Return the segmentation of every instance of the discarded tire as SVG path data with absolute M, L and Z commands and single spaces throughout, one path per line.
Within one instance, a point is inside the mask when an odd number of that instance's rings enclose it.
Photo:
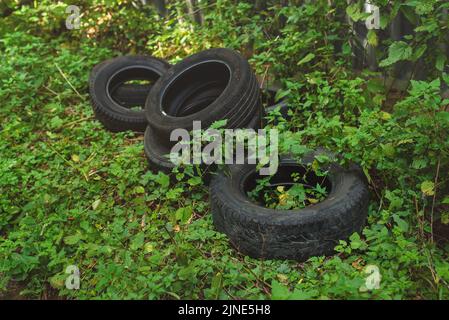
M 151 168 L 156 171 L 170 172 L 175 166 L 169 158 L 170 149 L 173 144 L 154 134 L 154 132 L 151 126 L 147 126 L 144 137 L 144 151 Z M 215 88 L 211 88 L 200 92 L 196 95 L 187 103 L 183 105 L 179 112 L 181 114 L 187 113 L 193 109 L 198 109 L 205 105 L 212 103 L 219 96 L 221 92 L 216 90 Z M 244 128 L 250 128 L 257 129 L 262 126 L 262 118 L 263 112 L 256 112 L 250 121 L 242 126 Z M 215 171 L 216 165 L 210 168 L 203 165 L 201 170 L 211 172 Z
M 154 131 L 151 126 L 147 126 L 144 137 L 144 148 L 145 154 L 152 169 L 158 171 L 170 172 L 175 166 L 169 158 L 169 155 L 173 142 L 169 141 L 154 134 Z M 182 115 L 190 112 L 193 110 L 198 109 L 205 105 L 212 103 L 220 95 L 221 91 L 213 87 L 207 88 L 209 89 L 199 91 L 188 99 L 179 110 L 178 113 Z
M 246 194 L 255 184 L 257 174 L 255 165 L 232 165 L 227 173 L 222 172 L 214 176 L 210 184 L 210 199 L 213 221 L 216 228 L 227 235 L 235 248 L 245 254 L 257 258 L 305 260 L 311 256 L 317 256 L 331 254 L 339 240 L 348 238 L 353 232 L 360 231 L 367 217 L 369 195 L 366 182 L 356 169 L 346 170 L 336 164 L 331 164 L 328 169 L 327 184 L 331 191 L 325 200 L 317 204 L 298 210 L 276 210 L 267 208 L 250 200 Z M 288 173 L 296 170 L 301 171 L 304 165 L 312 162 L 315 154 L 311 154 L 299 162 L 287 157 L 281 158 L 278 170 L 274 178 L 281 182 L 287 178 Z
M 156 171 L 170 172 L 175 167 L 168 157 L 170 150 L 169 144 L 160 143 L 158 138 L 154 133 L 150 126 L 148 126 L 145 132 L 144 139 L 144 146 L 145 154 L 150 165 L 150 167 Z M 262 117 L 269 112 L 273 111 L 279 107 L 279 111 L 282 117 L 287 120 L 289 119 L 288 110 L 288 104 L 284 99 L 277 103 L 274 103 L 274 98 L 276 94 L 277 90 L 273 88 L 270 87 L 261 89 L 264 93 L 265 99 L 264 103 L 268 105 L 266 109 L 261 112 L 255 114 L 249 123 L 244 127 L 256 129 L 261 128 L 264 126 Z M 205 91 L 201 91 L 197 96 L 193 97 L 197 99 L 197 104 L 210 103 L 217 98 L 220 92 L 213 88 Z M 185 109 L 181 109 L 180 113 L 183 114 L 195 105 L 195 100 L 185 105 Z M 122 95 L 126 98 L 126 92 Z
M 116 88 L 111 94 L 112 98 L 121 105 L 127 107 L 134 107 L 138 106 L 144 109 L 146 99 L 152 86 L 153 85 L 129 84 L 123 84 Z
M 153 86 L 147 99 L 145 109 L 148 122 L 155 134 L 166 140 L 174 129 L 182 128 L 190 132 L 193 128 L 193 121 L 201 121 L 202 128 L 207 129 L 214 121 L 227 119 L 226 128 L 239 128 L 250 122 L 256 113 L 260 112 L 260 93 L 256 78 L 247 61 L 240 54 L 228 49 L 219 48 L 204 51 L 193 55 L 185 59 L 168 70 Z M 210 90 L 215 90 L 220 93 L 211 103 L 205 103 L 187 110 L 188 103 L 196 99 L 197 94 Z
M 132 80 L 146 80 L 153 83 L 161 77 L 169 68 L 169 64 L 162 60 L 146 56 L 124 56 L 108 60 L 103 62 L 94 67 L 91 73 L 89 83 L 89 91 L 94 112 L 97 119 L 109 130 L 115 132 L 130 130 L 141 132 L 145 130 L 147 123 L 144 110 L 133 110 L 128 107 L 134 103 L 128 104 L 121 104 L 119 100 L 114 99 L 112 94 L 121 86 L 126 82 Z
M 171 146 L 170 144 L 161 142 L 159 137 L 155 135 L 150 125 L 145 131 L 144 138 L 144 149 L 145 155 L 147 159 L 151 169 L 155 171 L 162 171 L 168 173 L 176 166 L 171 161 L 169 157 Z M 245 127 L 255 129 L 260 128 L 261 124 L 261 118 L 259 114 L 256 114 L 253 118 Z M 202 171 L 207 172 L 212 172 L 217 168 L 213 164 L 210 168 L 205 165 L 201 165 Z
M 153 170 L 171 171 L 175 166 L 168 157 L 171 147 L 176 143 L 169 140 L 171 132 L 176 129 L 184 129 L 190 132 L 193 128 L 193 121 L 201 121 L 201 129 L 207 129 L 213 122 L 226 119 L 226 128 L 260 128 L 263 114 L 261 110 L 259 87 L 254 74 L 246 60 L 236 52 L 226 49 L 211 49 L 189 57 L 173 67 L 153 86 L 146 102 L 145 110 L 147 118 L 149 124 L 144 137 L 144 151 Z M 201 166 L 204 171 L 216 166 L 207 167 Z

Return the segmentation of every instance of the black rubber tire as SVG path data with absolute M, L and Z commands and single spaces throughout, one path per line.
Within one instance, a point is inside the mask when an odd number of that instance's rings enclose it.
M 145 130 L 147 123 L 144 110 L 133 110 L 121 105 L 113 99 L 111 93 L 126 81 L 143 79 L 147 80 L 156 81 L 169 69 L 170 65 L 164 61 L 159 59 L 147 56 L 124 56 L 104 61 L 94 67 L 90 75 L 89 86 L 89 90 L 91 101 L 96 118 L 110 131 L 115 132 L 130 130 L 141 132 Z
M 145 153 L 152 168 L 158 171 L 170 172 L 174 167 L 174 165 L 166 155 L 169 154 L 171 147 L 176 143 L 170 141 L 165 137 L 160 137 L 154 134 L 154 131 L 149 125 L 145 132 L 144 139 Z M 182 106 L 178 112 L 181 115 L 194 109 L 195 109 L 197 104 L 201 104 L 208 103 L 215 100 L 222 92 L 213 87 L 209 87 L 209 88 L 197 90 L 195 94 L 190 96 L 188 100 Z M 254 116 L 252 120 L 248 125 L 249 128 L 259 128 L 260 122 L 259 117 Z
M 168 70 L 153 86 L 147 99 L 145 109 L 148 122 L 157 136 L 167 138 L 174 129 L 183 128 L 191 132 L 193 126 L 193 121 L 201 121 L 202 129 L 207 129 L 213 122 L 223 119 L 227 119 L 226 128 L 239 128 L 250 121 L 260 108 L 260 91 L 254 74 L 246 59 L 234 51 L 222 48 L 201 51 L 185 59 Z M 178 112 L 189 99 L 200 91 L 205 90 L 204 85 L 210 84 L 221 88 L 221 93 L 217 99 L 201 110 L 192 114 L 179 116 Z
M 174 165 L 167 156 L 170 152 L 171 146 L 167 143 L 160 143 L 158 137 L 154 133 L 150 126 L 147 126 L 144 135 L 144 152 L 146 157 L 149 164 L 150 169 L 156 172 L 161 171 L 166 173 L 170 173 L 175 166 Z
M 129 84 L 123 84 L 116 88 L 111 94 L 112 98 L 121 105 L 127 107 L 133 107 L 140 106 L 144 109 L 146 99 L 152 86 L 153 85 Z
M 213 222 L 217 230 L 226 234 L 229 238 L 231 243 L 238 251 L 255 258 L 305 260 L 312 256 L 331 255 L 339 240 L 346 239 L 353 233 L 360 231 L 365 222 L 367 216 L 369 197 L 369 191 L 366 181 L 360 174 L 359 170 L 353 169 L 346 170 L 336 164 L 331 164 L 328 169 L 328 178 L 332 186 L 331 191 L 325 200 L 315 205 L 299 210 L 275 210 L 266 208 L 253 202 L 245 194 L 243 186 L 256 169 L 255 165 L 237 165 L 228 167 L 230 172 L 221 172 L 214 176 L 210 184 L 210 200 Z M 283 157 L 279 160 L 281 165 L 310 164 L 313 160 L 316 153 L 312 153 L 299 162 L 287 157 Z
M 135 84 L 123 84 L 114 90 L 111 94 L 114 100 L 123 106 L 130 107 L 140 106 L 144 107 L 147 97 L 152 86 Z M 265 109 L 265 113 L 269 113 L 279 107 L 279 111 L 284 119 L 288 120 L 291 118 L 288 114 L 288 104 L 284 99 L 277 103 L 274 102 L 274 97 L 276 94 L 277 90 L 270 87 L 260 89 L 265 95 L 265 101 L 262 101 L 263 105 L 269 103 Z M 218 97 L 219 93 L 215 97 L 209 92 L 205 92 L 193 97 L 197 103 L 201 101 L 205 102 L 210 101 L 214 98 Z M 186 105 L 185 110 L 189 109 L 193 103 Z
M 136 106 L 144 106 L 148 95 L 150 90 L 152 86 L 135 84 L 123 84 L 114 90 L 111 94 L 114 100 L 118 101 L 121 105 L 133 107 Z M 261 91 L 265 97 L 262 102 L 266 105 L 265 111 L 268 113 L 275 109 L 278 105 L 280 107 L 280 111 L 283 117 L 287 117 L 287 110 L 288 112 L 287 103 L 285 100 L 275 103 L 274 98 L 277 92 L 277 90 L 268 86 L 267 88 L 262 88 Z
M 170 152 L 171 148 L 171 142 L 166 141 L 154 134 L 151 126 L 147 126 L 144 136 L 144 149 L 145 155 L 148 161 L 150 168 L 156 172 L 161 171 L 166 173 L 170 173 L 175 166 L 170 160 L 167 156 Z M 261 124 L 261 115 L 256 114 L 250 122 L 243 127 L 256 129 L 260 128 Z M 216 167 L 207 168 L 202 165 L 202 169 L 204 170 L 208 169 L 209 172 L 215 172 Z

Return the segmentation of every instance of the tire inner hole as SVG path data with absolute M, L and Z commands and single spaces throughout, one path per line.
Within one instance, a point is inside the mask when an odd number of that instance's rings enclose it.
M 295 164 L 279 164 L 276 174 L 269 176 L 261 176 L 258 171 L 251 173 L 245 180 L 242 186 L 244 193 L 248 196 L 250 200 L 257 204 L 267 208 L 279 210 L 289 210 L 300 209 L 315 204 L 324 200 L 331 191 L 331 183 L 326 173 L 319 170 L 315 170 L 310 166 Z
M 115 73 L 111 78 L 107 86 L 107 91 L 112 100 L 121 106 L 130 109 L 140 110 L 144 108 L 146 98 L 152 86 L 160 77 L 160 75 L 154 71 L 144 67 L 128 67 Z
M 229 83 L 230 77 L 230 72 L 226 64 L 220 62 L 212 61 L 199 64 L 189 69 L 182 73 L 169 85 L 164 94 L 161 101 L 162 109 L 166 114 L 175 117 L 183 117 L 195 114 L 206 108 L 216 100 L 223 92 Z

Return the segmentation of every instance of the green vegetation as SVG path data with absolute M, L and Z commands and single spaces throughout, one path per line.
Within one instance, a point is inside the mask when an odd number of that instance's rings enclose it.
M 304 173 L 294 172 L 291 175 L 290 179 L 280 182 L 273 182 L 273 176 L 269 176 L 261 179 L 256 180 L 256 187 L 247 194 L 254 202 L 271 209 L 284 210 L 302 209 L 309 205 L 312 205 L 324 200 L 327 196 L 329 191 L 324 184 L 326 177 L 326 173 L 321 173 L 321 181 L 317 181 L 316 184 L 308 179 L 311 171 L 312 173 L 314 168 L 310 167 Z
M 381 59 L 384 73 L 390 73 L 395 61 L 423 61 L 428 74 L 426 80 L 412 82 L 406 92 L 397 92 L 380 79 L 381 73 L 354 72 L 351 67 L 348 27 L 342 17 L 346 11 L 360 20 L 360 4 L 348 8 L 345 0 L 337 1 L 331 9 L 328 0 L 293 1 L 283 8 L 274 0 L 262 11 L 255 10 L 252 1 L 219 0 L 203 4 L 204 25 L 194 24 L 182 10 L 184 3 L 173 5 L 169 16 L 162 18 L 149 6 L 136 9 L 129 0 L 91 0 L 82 2 L 81 29 L 67 30 L 65 26 L 67 1 L 38 1 L 20 8 L 14 0 L 0 3 L 0 10 L 8 4 L 13 12 L 0 20 L 0 48 L 2 64 L 0 71 L 0 296 L 45 298 L 59 296 L 82 299 L 104 298 L 159 299 L 197 298 L 318 299 L 447 299 L 449 295 L 448 229 L 449 217 L 449 122 L 448 101 L 441 96 L 441 87 L 449 82 L 445 67 L 449 62 L 438 47 L 448 32 L 448 23 L 441 19 L 447 1 L 430 0 L 422 1 L 408 0 L 394 1 L 391 16 L 403 9 L 417 26 L 417 33 L 399 42 L 386 41 L 389 48 Z M 114 56 L 137 53 L 158 56 L 174 63 L 194 52 L 218 46 L 233 48 L 245 54 L 261 79 L 277 79 L 284 85 L 277 98 L 287 97 L 291 104 L 292 121 L 277 120 L 282 150 L 300 154 L 320 146 L 342 155 L 342 162 L 353 161 L 362 165 L 372 191 L 368 223 L 362 234 L 354 234 L 336 247 L 338 254 L 332 257 L 314 257 L 303 263 L 291 261 L 261 261 L 242 256 L 231 247 L 225 236 L 215 231 L 209 214 L 208 193 L 200 180 L 187 172 L 168 175 L 149 172 L 143 152 L 142 136 L 131 133 L 111 134 L 94 120 L 87 92 L 89 71 L 96 63 Z M 378 265 L 382 278 L 379 289 L 370 291 L 365 288 L 365 265 Z M 82 273 L 80 290 L 68 290 L 64 285 L 67 265 L 77 265 Z M 379 42 L 374 30 L 369 37 L 372 44 Z M 277 116 L 275 112 L 268 116 L 270 127 Z M 388 1 L 373 1 L 384 6 Z

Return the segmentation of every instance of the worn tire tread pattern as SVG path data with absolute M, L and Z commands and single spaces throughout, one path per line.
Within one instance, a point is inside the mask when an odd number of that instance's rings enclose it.
M 253 257 L 262 258 L 305 260 L 311 256 L 331 254 L 338 240 L 346 239 L 354 232 L 360 231 L 366 219 L 368 209 L 369 193 L 366 182 L 353 172 L 341 172 L 337 173 L 342 177 L 344 183 L 349 183 L 350 187 L 345 194 L 339 197 L 331 207 L 321 207 L 316 213 L 305 217 L 298 213 L 296 217 L 292 216 L 275 220 L 269 215 L 258 214 L 254 206 L 249 206 L 250 200 L 244 201 L 238 200 L 233 194 L 228 192 L 233 178 L 243 174 L 242 170 L 232 171 L 230 177 L 226 176 L 223 172 L 214 177 L 210 185 L 210 202 L 214 225 L 218 231 L 227 234 L 233 246 L 243 253 Z M 280 216 L 286 212 L 277 211 Z

